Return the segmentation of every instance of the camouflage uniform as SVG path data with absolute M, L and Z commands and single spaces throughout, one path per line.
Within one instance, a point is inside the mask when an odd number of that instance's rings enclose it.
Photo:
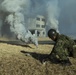
M 50 54 L 50 58 L 55 59 L 53 58 L 57 58 L 61 60 L 67 60 L 69 55 L 70 55 L 70 53 L 74 52 L 72 51 L 73 49 L 73 45 L 75 45 L 75 42 L 71 39 L 68 37 L 64 35 L 58 35 L 56 40 L 54 41 L 56 42 L 51 53 Z

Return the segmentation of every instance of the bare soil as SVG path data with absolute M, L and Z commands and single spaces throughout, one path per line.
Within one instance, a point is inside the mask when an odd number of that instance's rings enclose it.
M 42 58 L 46 55 L 44 54 L 49 54 L 51 51 L 53 47 L 52 43 L 50 44 L 47 43 L 46 45 L 47 40 L 48 41 L 52 41 L 48 38 L 39 38 L 39 41 L 41 41 L 38 47 L 37 49 L 33 44 L 31 44 L 27 45 L 23 43 L 16 40 L 12 40 L 14 39 L 10 40 L 5 38 L 0 38 L 1 39 L 0 42 L 0 75 L 76 75 L 76 58 L 72 58 L 71 56 L 70 60 L 72 64 L 71 66 L 63 66 L 59 64 L 55 64 L 50 62 L 51 61 L 48 61 L 44 64 L 41 63 Z M 29 55 L 28 52 L 32 54 L 33 55 Z M 45 42 L 41 43 L 43 41 L 44 41 L 46 42 L 44 43 Z

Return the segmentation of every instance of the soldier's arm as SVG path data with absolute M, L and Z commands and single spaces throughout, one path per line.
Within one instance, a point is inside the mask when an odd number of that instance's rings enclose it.
M 64 48 L 62 48 L 64 44 L 62 40 L 58 40 L 55 44 L 50 54 L 51 56 L 52 53 L 56 53 L 61 50 Z
M 62 58 L 66 58 L 67 55 L 68 57 L 68 53 L 66 49 L 65 51 L 66 47 L 65 49 L 64 46 L 65 42 L 62 40 L 58 40 L 53 49 L 53 51 L 57 56 L 58 54 L 59 58 L 64 59 Z
M 62 50 L 64 45 L 64 44 L 63 40 L 58 40 L 54 46 L 54 48 L 53 48 L 55 51 Z
M 65 42 L 62 40 L 58 40 L 53 49 L 53 50 L 57 56 L 58 55 L 60 58 L 62 55 L 65 56 L 63 55 L 67 56 L 68 54 L 67 50 L 64 49 L 66 49 L 65 46 Z

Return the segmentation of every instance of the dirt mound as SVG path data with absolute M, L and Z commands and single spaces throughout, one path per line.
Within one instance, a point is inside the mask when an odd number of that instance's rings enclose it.
M 48 44 L 44 43 L 45 44 L 40 43 L 37 49 L 33 44 L 26 45 L 17 43 L 19 42 L 17 41 L 5 41 L 1 40 L 0 45 L 0 75 L 76 75 L 76 59 L 74 58 L 70 58 L 70 62 L 71 61 L 73 65 L 71 66 L 65 66 L 65 67 L 59 64 L 54 64 L 49 61 L 48 61 L 44 64 L 41 63 L 41 59 L 45 56 L 50 53 L 53 47 L 53 46 L 52 44 Z M 29 54 L 26 52 L 30 52 L 32 55 L 32 56 Z

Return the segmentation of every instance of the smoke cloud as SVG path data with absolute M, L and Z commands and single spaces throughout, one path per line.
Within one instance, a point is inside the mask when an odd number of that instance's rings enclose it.
M 28 24 L 29 17 L 30 18 L 34 18 L 38 15 L 42 15 L 45 16 L 46 20 L 47 18 L 46 22 L 48 27 L 49 25 L 49 28 L 53 28 L 57 30 L 57 32 L 59 32 L 58 27 L 59 22 L 58 21 L 59 13 L 58 0 L 46 0 L 48 1 L 40 0 L 5 0 L 1 2 L 1 12 L 3 12 L 3 17 L 2 15 L 3 21 L 4 23 L 4 21 L 7 22 L 7 26 L 9 23 L 10 27 L 8 27 L 11 31 L 12 32 L 13 32 L 17 35 L 22 33 L 25 34 L 26 32 L 27 31 L 26 28 L 23 27 L 28 27 L 29 22 Z M 25 32 L 21 32 L 23 31 L 25 30 L 26 31 Z M 7 34 L 9 32 L 8 30 Z M 30 26 L 32 26 L 31 24 Z
M 58 0 L 49 0 L 46 5 L 47 7 L 47 16 L 49 17 L 47 17 L 49 25 L 51 25 L 49 27 L 54 29 L 58 32 L 59 32 L 58 27 L 59 29 L 58 25 L 59 25 L 58 17 L 59 19 L 59 14 L 60 10 L 58 6 Z
M 3 0 L 5 1 L 1 2 L 1 12 L 3 12 L 3 13 L 2 17 L 5 17 L 1 19 L 3 20 L 3 23 L 6 23 L 7 27 L 8 25 L 10 30 L 8 31 L 10 31 L 14 34 L 15 34 L 18 39 L 24 41 L 25 43 L 29 43 L 30 41 L 33 42 L 37 47 L 38 45 L 37 37 L 34 35 L 36 34 L 32 35 L 31 32 L 27 29 L 26 31 L 25 23 L 26 25 L 24 17 L 24 13 L 22 12 L 27 11 L 25 13 L 26 15 L 30 5 L 30 0 Z M 36 40 L 33 40 L 34 38 Z M 32 38 L 33 36 L 33 39 Z
M 76 31 L 75 29 L 76 27 L 76 18 L 75 13 L 76 15 L 76 8 L 75 10 L 76 4 L 76 0 L 62 0 L 64 1 L 58 0 L 0 0 L 0 36 L 7 35 L 7 36 L 11 36 L 16 35 L 18 39 L 22 39 L 22 40 L 27 42 L 28 40 L 29 42 L 31 36 L 31 40 L 34 40 L 36 38 L 34 33 L 33 36 L 30 31 L 28 29 L 29 22 L 29 18 L 34 18 L 38 15 L 43 15 L 45 17 L 46 21 L 46 27 L 48 31 L 51 28 L 53 28 L 58 32 L 66 34 L 70 34 L 74 33 L 75 35 Z M 34 39 L 32 38 L 35 37 Z M 31 24 L 30 26 L 32 26 Z M 24 40 L 25 39 L 27 40 Z

